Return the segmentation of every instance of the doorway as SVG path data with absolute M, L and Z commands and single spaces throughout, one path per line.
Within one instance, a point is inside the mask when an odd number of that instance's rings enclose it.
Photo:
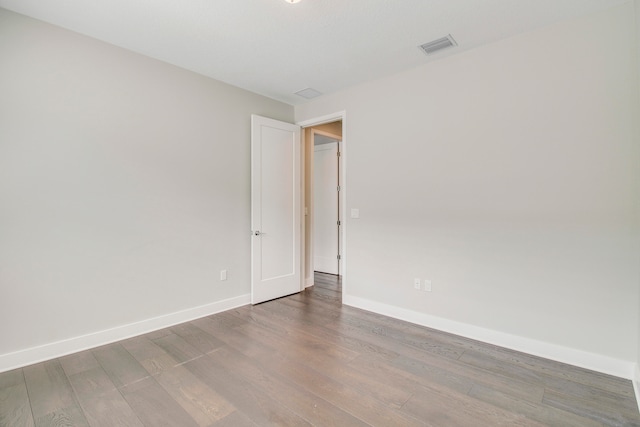
M 344 113 L 338 113 L 330 119 L 325 118 L 298 124 L 303 127 L 304 139 L 304 190 L 305 194 L 304 209 L 304 281 L 306 287 L 313 285 L 319 274 L 330 274 L 336 276 L 336 280 L 342 279 L 345 273 L 345 251 L 344 202 L 345 198 L 344 149 L 344 134 L 343 129 Z M 316 158 L 323 159 L 324 166 L 334 165 L 335 174 L 327 171 L 332 168 L 324 168 L 322 173 L 317 173 Z M 322 210 L 331 214 L 321 218 L 319 225 L 317 215 L 322 215 Z
M 321 133 L 314 133 L 313 186 L 313 263 L 315 272 L 340 275 L 340 230 L 339 195 L 340 188 L 339 173 L 340 140 Z

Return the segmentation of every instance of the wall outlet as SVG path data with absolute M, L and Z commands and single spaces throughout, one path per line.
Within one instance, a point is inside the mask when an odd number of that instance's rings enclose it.
M 427 292 L 431 292 L 432 290 L 432 284 L 431 280 L 425 280 L 424 283 L 424 291 Z
M 225 269 L 220 271 L 220 280 L 222 281 L 226 281 L 227 279 L 227 270 Z
M 414 281 L 414 288 L 418 290 L 422 289 L 421 288 L 421 279 L 419 278 L 415 278 Z

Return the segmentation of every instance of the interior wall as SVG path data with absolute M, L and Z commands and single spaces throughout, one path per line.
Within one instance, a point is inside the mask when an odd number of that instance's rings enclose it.
M 629 3 L 597 14 L 571 20 L 429 63 L 415 69 L 342 91 L 296 107 L 297 122 L 344 110 L 348 112 L 349 138 L 347 212 L 358 207 L 361 218 L 348 220 L 347 270 L 345 302 L 371 307 L 384 307 L 387 312 L 413 313 L 418 318 L 493 335 L 517 337 L 520 343 L 542 343 L 538 348 L 569 349 L 572 355 L 588 355 L 589 361 L 625 361 L 624 367 L 637 360 L 640 268 L 638 195 L 640 179 L 636 94 L 637 70 L 635 63 L 633 5 Z M 414 290 L 413 278 L 431 279 L 433 292 Z
M 19 351 L 245 295 L 250 293 L 250 119 L 252 113 L 293 122 L 293 107 L 63 29 L 0 9 L 0 230 L 0 355 Z M 228 269 L 228 281 L 219 281 L 221 269 Z

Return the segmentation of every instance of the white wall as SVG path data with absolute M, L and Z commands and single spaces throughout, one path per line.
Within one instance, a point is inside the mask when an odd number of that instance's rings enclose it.
M 403 73 L 362 85 L 296 107 L 297 122 L 346 109 L 347 209 L 360 208 L 360 219 L 347 219 L 347 302 L 462 332 L 525 350 L 627 377 L 638 353 L 639 215 L 636 203 L 640 178 L 636 95 L 637 73 L 634 56 L 634 23 L 631 3 L 598 14 L 570 21 L 442 59 Z M 433 280 L 433 293 L 413 290 L 413 277 Z
M 87 334 L 100 334 L 99 339 L 117 339 L 119 334 L 137 330 L 126 325 L 202 306 L 213 310 L 223 301 L 242 301 L 250 291 L 250 113 L 293 121 L 292 107 L 163 63 L 0 9 L 0 370 L 92 342 L 84 338 L 40 353 L 29 350 Z M 219 270 L 228 268 L 228 282 L 219 281 Z M 101 335 L 100 331 L 125 327 L 111 334 Z M 159 321 L 144 324 L 142 328 L 163 324 Z

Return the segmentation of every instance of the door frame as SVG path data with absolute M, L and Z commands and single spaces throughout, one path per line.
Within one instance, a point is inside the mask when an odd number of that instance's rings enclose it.
M 341 225 L 341 237 L 340 241 L 341 253 L 341 258 L 340 271 L 342 279 L 342 297 L 343 299 L 348 285 L 347 266 L 347 232 L 348 224 L 346 212 L 347 180 L 347 140 L 346 111 L 341 111 L 310 119 L 296 122 L 295 124 L 301 126 L 301 132 L 302 148 L 301 152 L 302 176 L 306 176 L 306 157 L 308 154 L 306 149 L 307 145 L 304 129 L 315 126 L 338 121 L 342 121 L 342 135 L 340 139 L 340 145 L 341 155 L 339 158 L 339 171 L 341 191 L 339 197 Z M 302 232 L 301 257 L 301 270 L 302 274 L 301 283 L 301 290 L 307 286 L 304 272 L 306 271 L 306 237 L 304 232 Z M 313 196 L 306 194 L 305 185 L 302 185 L 301 210 L 301 224 L 305 224 L 305 207 L 307 202 L 307 198 Z M 313 257 L 310 258 L 311 267 L 313 267 Z M 313 229 L 311 229 L 311 237 L 313 234 Z M 309 250 L 313 251 L 311 245 Z M 308 207 L 310 212 L 312 207 Z

